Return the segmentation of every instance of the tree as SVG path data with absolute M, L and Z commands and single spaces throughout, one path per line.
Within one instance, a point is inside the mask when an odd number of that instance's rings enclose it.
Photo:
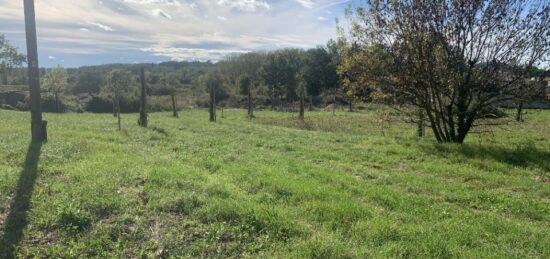
M 353 75 L 354 87 L 378 92 L 384 101 L 409 114 L 418 114 L 418 109 L 422 110 L 437 141 L 463 143 L 471 129 L 483 122 L 483 118 L 490 116 L 496 105 L 512 97 L 518 81 L 525 77 L 509 68 L 518 68 L 524 71 L 547 58 L 550 45 L 550 2 L 542 0 L 525 1 L 519 0 L 449 1 L 414 1 L 368 0 L 365 7 L 359 7 L 349 15 L 351 24 L 349 32 L 341 37 L 345 47 L 343 53 L 345 61 L 343 72 Z
M 544 91 L 545 85 L 543 81 L 545 71 L 537 68 L 532 68 L 527 71 L 526 79 L 522 80 L 519 80 L 516 90 L 514 93 L 513 97 L 516 104 L 516 122 L 524 122 L 523 113 L 524 103 L 535 98 L 540 97 L 544 98 Z M 519 71 L 521 72 L 521 68 Z
M 8 84 L 8 72 L 10 68 L 21 66 L 25 61 L 26 57 L 18 52 L 17 48 L 13 47 L 5 37 L 3 34 L 0 34 L 0 70 L 1 84 L 6 85 Z
M 280 105 L 282 105 L 283 100 L 295 100 L 297 83 L 296 80 L 296 75 L 298 72 L 302 63 L 302 57 L 303 51 L 296 49 L 284 49 L 268 53 L 259 72 L 264 83 L 269 87 L 272 107 L 274 108 L 276 98 L 280 98 Z
M 88 93 L 95 94 L 100 93 L 101 87 L 104 83 L 103 81 L 104 79 L 99 71 L 94 71 L 89 68 L 81 68 L 78 73 L 76 77 L 76 81 L 75 86 L 73 89 L 73 93 L 79 94 L 80 93 Z
M 253 117 L 253 113 L 252 96 L 252 84 L 250 79 L 251 78 L 246 75 L 242 75 L 239 79 L 239 86 L 241 94 L 247 96 L 247 104 L 248 102 L 247 109 L 247 115 L 250 121 Z
M 110 72 L 107 77 L 107 83 L 104 87 L 105 92 L 112 96 L 116 115 L 118 123 L 118 130 L 121 131 L 120 102 L 121 98 L 126 94 L 129 93 L 132 87 L 132 76 L 128 71 L 119 69 L 115 69 Z
M 60 100 L 59 95 L 66 90 L 67 86 L 68 74 L 66 70 L 59 65 L 51 69 L 47 70 L 42 80 L 42 88 L 46 91 L 54 95 L 55 101 L 56 113 L 61 113 L 60 106 Z

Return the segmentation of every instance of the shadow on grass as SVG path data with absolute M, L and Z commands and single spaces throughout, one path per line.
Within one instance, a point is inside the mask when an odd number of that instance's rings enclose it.
M 30 208 L 30 203 L 35 181 L 37 176 L 37 169 L 42 147 L 42 143 L 31 143 L 28 148 L 24 166 L 15 191 L 15 195 L 10 206 L 10 211 L 4 224 L 3 235 L 0 241 L 0 258 L 15 258 L 14 250 L 21 240 L 23 236 L 23 231 L 27 224 L 27 215 Z
M 165 129 L 157 127 L 152 127 L 151 130 L 167 137 L 168 136 L 168 132 Z
M 527 167 L 538 168 L 546 172 L 550 172 L 550 152 L 537 148 L 533 143 L 509 147 L 505 146 L 491 145 L 486 146 L 466 144 L 459 145 L 453 144 L 438 144 L 431 146 L 423 146 L 424 151 L 445 157 L 457 155 L 466 158 L 488 160 L 493 160 L 513 166 L 518 167 Z

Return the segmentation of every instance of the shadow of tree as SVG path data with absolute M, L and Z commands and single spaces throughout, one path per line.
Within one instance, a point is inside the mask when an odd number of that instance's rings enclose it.
M 2 239 L 0 241 L 0 258 L 15 258 L 14 250 L 21 240 L 23 236 L 23 231 L 27 224 L 27 215 L 30 208 L 30 203 L 35 181 L 37 176 L 37 169 L 42 147 L 42 143 L 31 143 L 28 148 L 22 172 L 17 185 L 14 198 L 10 206 L 10 211 L 5 222 L 4 226 Z
M 152 127 L 151 130 L 160 134 L 166 137 L 167 135 L 168 137 L 168 133 L 165 129 L 157 127 Z
M 537 148 L 532 142 L 528 144 L 523 144 L 510 147 L 501 145 L 487 145 L 487 146 L 467 144 L 458 145 L 452 144 L 437 144 L 429 146 L 423 146 L 424 151 L 430 153 L 445 157 L 458 155 L 467 158 L 487 160 L 493 160 L 513 166 L 518 167 L 529 167 L 538 168 L 546 172 L 550 172 L 550 152 L 548 151 Z

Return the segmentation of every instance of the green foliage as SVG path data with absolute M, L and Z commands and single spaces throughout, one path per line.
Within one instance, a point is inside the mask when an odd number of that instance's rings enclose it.
M 545 111 L 527 111 L 525 124 L 511 124 L 507 130 L 497 129 L 489 134 L 473 135 L 464 145 L 440 144 L 416 138 L 415 127 L 394 119 L 388 122 L 384 138 L 373 120 L 376 115 L 372 111 L 352 113 L 337 111 L 335 116 L 325 112 L 310 112 L 303 122 L 296 120 L 296 115 L 261 111 L 256 113 L 257 118 L 251 123 L 243 115 L 244 111 L 228 109 L 222 123 L 207 123 L 205 110 L 185 110 L 177 121 L 168 113 L 150 113 L 151 128 L 145 129 L 130 123 L 124 132 L 117 132 L 112 116 L 101 114 L 44 114 L 50 125 L 50 141 L 42 146 L 35 182 L 29 196 L 28 222 L 16 250 L 18 257 L 99 257 L 103 258 L 182 257 L 352 258 L 421 257 L 511 258 L 524 257 L 550 257 L 549 198 L 550 113 Z M 1 225 L 9 215 L 27 154 L 29 118 L 18 112 L 0 111 L 0 219 Z M 122 114 L 124 120 L 135 121 L 137 114 Z M 6 236 L 2 225 L 0 237 Z
M 135 93 L 135 83 L 132 76 L 128 71 L 122 70 L 117 69 L 110 72 L 107 76 L 106 81 L 106 85 L 104 85 L 104 93 L 108 94 L 114 98 L 120 98 L 130 93 Z
M 60 93 L 66 90 L 68 83 L 67 84 L 68 77 L 68 73 L 64 68 L 60 66 L 55 67 L 47 70 L 44 76 L 43 74 L 41 86 L 43 90 L 51 93 L 56 94 Z
M 244 95 L 248 95 L 251 90 L 252 90 L 252 86 L 251 81 L 249 77 L 245 75 L 241 75 L 243 76 L 239 77 L 239 89 L 241 94 Z
M 25 61 L 26 57 L 18 52 L 17 48 L 13 47 L 6 38 L 4 34 L 0 34 L 0 75 L 1 79 L 0 83 L 6 85 L 8 84 L 8 74 L 9 70 L 15 67 L 21 66 Z

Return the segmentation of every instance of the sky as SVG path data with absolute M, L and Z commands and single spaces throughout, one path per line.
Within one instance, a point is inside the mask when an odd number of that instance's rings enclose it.
M 343 18 L 345 7 L 360 0 L 35 0 L 40 67 L 49 67 L 57 65 L 68 67 L 114 63 L 145 63 L 169 61 L 218 61 L 228 54 L 270 50 L 289 47 L 308 48 L 324 44 L 336 35 L 335 18 Z M 23 7 L 23 0 L 0 0 L 0 33 L 6 35 L 7 39 L 23 53 L 26 53 Z

